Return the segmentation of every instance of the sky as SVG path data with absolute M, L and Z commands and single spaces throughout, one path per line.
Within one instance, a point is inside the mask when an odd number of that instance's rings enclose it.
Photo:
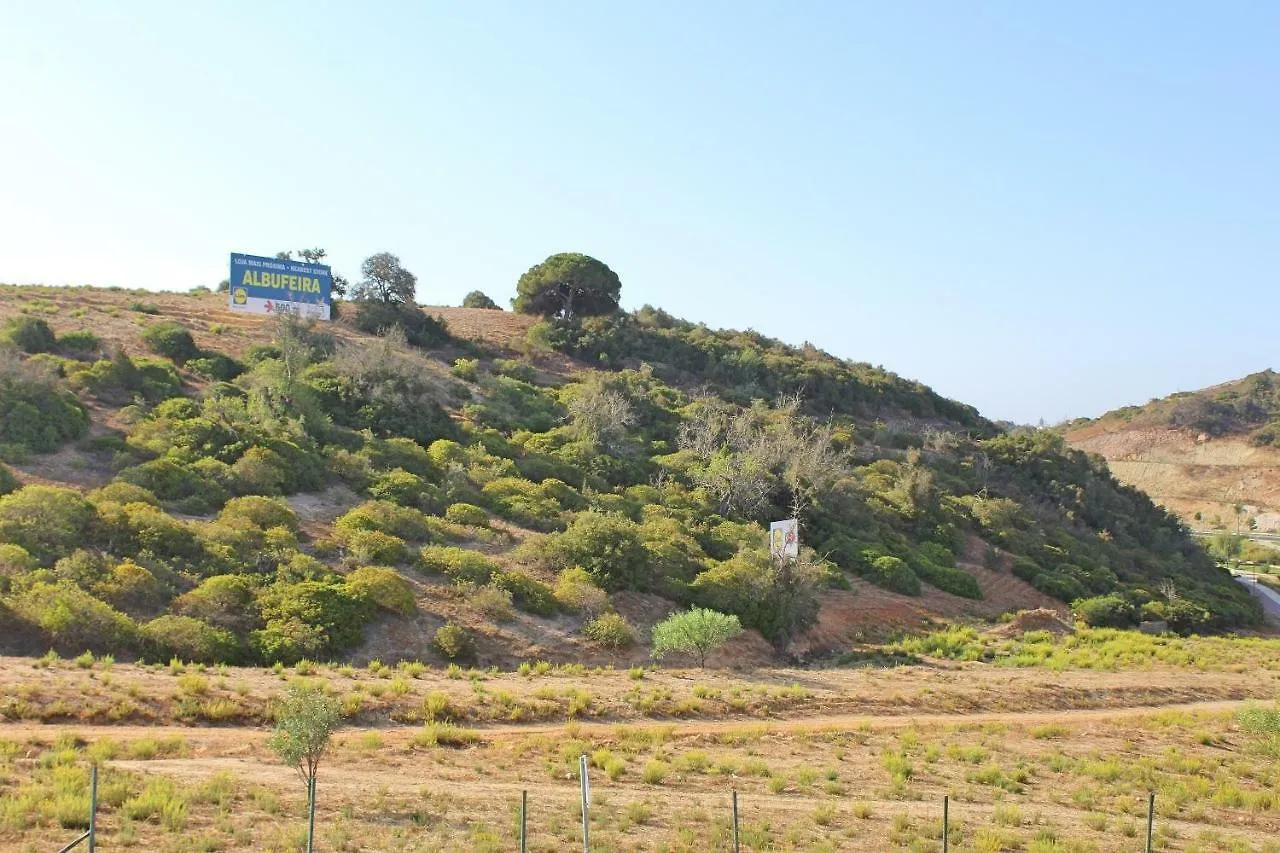
M 1279 366 L 1274 360 L 1280 260 L 1280 4 L 1269 2 L 719 2 L 316 2 L 124 3 L 0 0 L 0 281 L 184 289 L 225 279 L 229 254 L 324 246 L 335 271 L 356 279 L 363 257 L 390 250 L 418 277 L 421 303 L 454 305 L 475 288 L 507 306 L 520 273 L 557 251 L 587 252 L 621 275 L 624 308 L 651 304 L 715 328 L 749 328 L 918 379 L 998 420 L 1053 423 Z

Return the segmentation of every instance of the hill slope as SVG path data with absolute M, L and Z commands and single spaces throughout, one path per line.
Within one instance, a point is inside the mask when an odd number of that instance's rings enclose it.
M 1118 479 L 1141 489 L 1196 528 L 1235 528 L 1237 521 L 1253 520 L 1261 532 L 1280 531 L 1280 377 L 1270 369 L 1238 380 L 1194 392 L 1184 392 L 1110 412 L 1094 420 L 1080 419 L 1061 427 L 1070 445 L 1103 456 Z M 1237 518 L 1236 506 L 1241 505 L 1243 518 Z
M 1048 431 L 1004 435 L 970 408 L 880 369 L 748 333 L 715 331 L 652 310 L 564 325 L 480 309 L 397 308 L 377 303 L 343 303 L 339 322 L 322 326 L 228 315 L 219 295 L 0 287 L 0 443 L 0 571 L 0 642 L 8 652 L 97 650 L 164 660 L 450 659 L 502 664 L 538 658 L 618 663 L 643 661 L 649 626 L 678 607 L 697 604 L 737 614 L 747 628 L 720 660 L 744 663 L 827 652 L 938 618 L 992 618 L 1008 610 L 1117 594 L 1085 608 L 1100 622 L 1130 625 L 1141 616 L 1168 619 L 1179 631 L 1224 628 L 1257 622 L 1257 607 L 1164 512 Z M 779 567 L 762 552 L 767 521 L 800 513 L 806 547 L 796 565 Z

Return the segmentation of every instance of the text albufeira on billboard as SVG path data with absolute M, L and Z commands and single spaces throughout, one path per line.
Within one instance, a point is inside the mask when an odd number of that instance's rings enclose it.
M 230 310 L 259 314 L 294 313 L 309 317 L 328 320 L 331 316 L 332 273 L 329 266 L 233 253 L 230 258 L 229 305 Z

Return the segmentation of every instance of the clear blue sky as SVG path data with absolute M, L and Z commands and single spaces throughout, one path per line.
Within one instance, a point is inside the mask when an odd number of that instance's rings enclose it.
M 912 376 L 999 419 L 1057 421 L 1274 366 L 1280 230 L 1280 3 L 1185 2 L 473 3 L 0 2 L 0 281 L 104 284 L 180 289 L 224 279 L 227 254 L 324 245 L 336 269 L 352 277 L 367 254 L 392 250 L 418 275 L 421 302 L 452 305 L 476 287 L 506 305 L 521 272 L 554 251 L 584 251 L 620 273 L 627 308 L 649 303 L 716 327 L 748 327 Z

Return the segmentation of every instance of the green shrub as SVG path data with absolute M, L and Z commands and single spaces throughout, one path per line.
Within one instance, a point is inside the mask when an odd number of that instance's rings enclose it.
M 409 553 L 404 541 L 398 537 L 375 530 L 355 530 L 342 535 L 341 540 L 353 560 L 358 563 L 370 563 L 395 564 L 407 562 Z
M 9 468 L 0 462 L 0 497 L 15 491 L 20 488 L 22 484 Z
M 183 504 L 183 509 L 195 513 L 212 510 L 222 505 L 228 498 L 227 492 L 220 484 L 189 467 L 167 457 L 148 461 L 120 472 L 118 478 L 123 481 L 147 489 L 162 501 Z
M 612 649 L 619 649 L 627 647 L 633 644 L 635 639 L 634 629 L 623 617 L 616 613 L 605 613 L 587 622 L 583 628 L 583 633 L 594 642 L 602 646 Z
M 448 660 L 463 660 L 470 659 L 474 653 L 474 642 L 470 632 L 465 628 L 453 622 L 444 625 L 435 632 L 432 642 L 436 649 Z
M 87 431 L 89 422 L 87 413 L 76 397 L 60 385 L 55 377 L 31 362 L 21 363 L 0 351 L 0 445 L 12 445 L 28 452 L 51 452 L 64 442 L 82 437 Z
M 1184 598 L 1178 598 L 1171 601 L 1154 601 L 1146 603 L 1141 610 L 1144 619 L 1168 622 L 1170 630 L 1183 635 L 1204 631 L 1209 624 L 1211 616 L 1208 610 L 1191 600 Z
M 492 583 L 511 593 L 515 606 L 526 612 L 546 617 L 553 616 L 557 610 L 556 598 L 551 587 L 523 572 L 515 571 L 502 571 L 493 573 Z
M 538 561 L 551 568 L 558 569 L 577 567 L 585 569 L 600 586 L 609 591 L 628 589 L 642 591 L 652 589 L 655 581 L 649 562 L 650 555 L 641 539 L 639 525 L 625 518 L 590 511 L 579 514 L 563 533 L 547 535 L 530 546 Z
M 392 568 L 370 566 L 357 569 L 346 575 L 346 584 L 354 593 L 365 597 L 381 608 L 402 616 L 411 616 L 417 609 L 412 586 Z
M 983 599 L 983 593 L 975 577 L 961 569 L 937 564 L 922 556 L 917 556 L 913 566 L 919 578 L 938 589 L 963 597 L 974 599 Z
M 722 562 L 699 574 L 689 588 L 695 600 L 712 610 L 734 614 L 741 618 L 742 624 L 757 629 L 767 639 L 780 646 L 813 623 L 818 613 L 818 590 L 825 579 L 819 566 L 799 561 L 780 564 L 768 555 L 757 551 L 742 551 L 729 560 Z
M 451 368 L 451 372 L 454 376 L 467 381 L 477 381 L 479 364 L 478 359 L 457 358 Z
M 500 565 L 491 558 L 480 552 L 452 546 L 427 545 L 420 551 L 420 563 L 423 571 L 443 574 L 455 581 L 464 581 L 479 585 L 487 584 L 494 574 L 500 571 Z
M 120 481 L 115 481 L 92 491 L 87 496 L 89 501 L 96 505 L 111 503 L 123 505 L 135 503 L 143 503 L 158 507 L 160 503 L 156 495 L 149 490 L 131 483 Z
M 444 516 L 448 522 L 475 527 L 488 527 L 489 519 L 488 514 L 480 507 L 465 503 L 455 503 L 446 508 Z
M 379 472 L 371 477 L 367 489 L 371 497 L 403 506 L 412 506 L 427 509 L 434 509 L 440 502 L 440 489 L 427 481 L 422 477 L 399 467 L 388 471 Z
M 121 349 L 116 348 L 109 359 L 100 360 L 69 375 L 68 380 L 72 387 L 96 396 L 124 400 L 136 395 L 140 395 L 152 402 L 175 396 L 181 393 L 181 379 L 170 365 L 161 365 L 143 360 L 135 362 Z
M 485 484 L 481 490 L 484 502 L 500 516 L 530 529 L 542 531 L 554 530 L 563 526 L 563 505 L 552 495 L 553 489 L 545 488 L 546 482 L 538 484 L 516 477 L 500 477 Z
M 883 556 L 873 560 L 869 569 L 864 576 L 871 582 L 888 590 L 911 596 L 919 596 L 922 590 L 919 578 L 902 559 L 891 556 Z
M 464 410 L 468 417 L 485 426 L 508 432 L 518 429 L 525 429 L 535 432 L 544 432 L 552 428 L 563 416 L 563 411 L 552 394 L 529 383 L 509 376 L 489 375 L 480 378 L 478 383 L 483 394 L 479 402 L 467 406 Z
M 209 380 L 228 382 L 242 375 L 246 369 L 244 365 L 233 358 L 222 353 L 208 352 L 197 358 L 192 358 L 186 362 L 186 368 L 196 375 Z
M 22 547 L 9 543 L 0 542 L 0 577 L 8 577 L 34 570 L 39 566 L 38 562 Z
M 140 644 L 144 654 L 149 660 L 160 661 L 176 658 L 185 661 L 210 664 L 238 662 L 242 654 L 242 648 L 231 631 L 210 625 L 189 616 L 177 615 L 163 615 L 143 625 L 140 630 Z
M 317 581 L 304 581 L 296 583 L 277 583 L 261 591 L 258 600 L 265 626 L 251 634 L 251 643 L 261 659 L 292 664 L 304 658 L 311 660 L 329 659 L 359 642 L 364 625 L 373 613 L 373 605 L 368 599 L 352 590 L 343 582 Z
M 450 339 L 447 326 L 443 321 L 431 316 L 416 306 L 370 300 L 357 300 L 354 304 L 356 309 L 353 324 L 358 330 L 371 334 L 384 334 L 387 330 L 397 328 L 402 330 L 408 343 L 420 348 L 434 348 L 448 343 Z
M 220 575 L 208 578 L 195 588 L 176 599 L 171 608 L 176 614 L 189 616 L 219 628 L 224 628 L 240 637 L 259 626 L 259 615 L 255 595 L 255 587 L 249 579 L 239 575 Z
M 223 520 L 234 517 L 244 518 L 257 527 L 264 530 L 275 527 L 284 527 L 295 532 L 298 527 L 298 517 L 286 501 L 276 498 L 257 496 L 244 496 L 230 499 L 223 507 L 218 516 Z
M 1119 595 L 1112 594 L 1076 600 L 1072 605 L 1073 611 L 1077 617 L 1091 627 L 1129 628 L 1137 623 L 1138 612 L 1134 605 Z
M 70 554 L 57 560 L 53 567 L 53 574 L 57 580 L 72 583 L 86 590 L 90 590 L 105 578 L 111 566 L 108 556 L 96 550 L 80 548 Z
M 251 345 L 245 352 L 244 357 L 246 363 L 252 366 L 255 366 L 265 361 L 272 360 L 277 360 L 281 358 L 283 354 L 280 346 L 276 343 L 265 343 Z
M 493 363 L 493 372 L 499 375 L 509 377 L 527 383 L 533 383 L 537 375 L 535 367 L 529 362 L 498 358 Z
M 706 656 L 742 631 L 738 617 L 700 608 L 694 608 L 689 611 L 673 614 L 653 627 L 653 655 L 657 660 L 672 652 L 691 655 L 696 658 L 700 667 L 705 665 Z
M 361 454 L 368 458 L 372 468 L 390 470 L 401 469 L 433 483 L 438 482 L 441 476 L 441 470 L 428 450 L 413 439 L 401 436 L 397 437 L 366 439 Z
M 508 622 L 514 618 L 513 595 L 493 582 L 481 587 L 471 587 L 467 597 L 467 604 L 495 622 Z
M 462 303 L 462 307 L 492 310 L 501 310 L 500 306 L 484 293 L 478 290 L 473 290 L 466 295 Z
M 114 567 L 105 578 L 94 585 L 92 591 L 95 596 L 122 611 L 134 616 L 157 611 L 163 608 L 168 598 L 167 589 L 150 570 L 131 561 L 126 560 Z
M 140 336 L 150 349 L 157 354 L 171 359 L 178 364 L 184 364 L 189 360 L 201 355 L 190 332 L 179 324 L 171 321 L 162 321 L 145 328 Z
M 29 485 L 0 498 L 0 541 L 19 546 L 45 565 L 50 564 L 59 557 L 72 551 L 86 540 L 94 514 L 93 507 L 74 490 L 40 485 Z
M 607 593 L 594 583 L 592 576 L 584 569 L 576 567 L 559 572 L 554 589 L 554 595 L 557 603 L 569 610 L 580 611 L 592 616 L 601 613 L 608 607 L 609 599 Z
M 278 495 L 292 490 L 287 487 L 290 481 L 288 465 L 281 455 L 268 448 L 256 446 L 247 449 L 231 466 L 231 471 L 237 491 L 243 494 Z
M 46 322 L 42 319 L 25 316 L 10 317 L 0 328 L 0 342 L 8 343 L 27 353 L 44 353 L 54 351 L 56 344 L 55 335 Z
M 70 351 L 80 353 L 92 353 L 100 351 L 102 347 L 101 341 L 97 335 L 89 330 L 73 330 L 59 335 L 57 339 L 57 347 L 64 351 Z
M 78 653 L 85 650 L 116 653 L 131 648 L 136 638 L 136 626 L 127 616 L 75 586 L 63 583 L 53 584 L 39 581 L 14 596 L 10 603 L 15 613 L 41 630 L 51 647 L 66 653 Z
M 341 538 L 357 531 L 377 531 L 409 540 L 425 541 L 431 539 L 431 529 L 425 515 L 420 511 L 383 500 L 376 500 L 366 502 L 352 509 L 336 520 L 334 524 L 335 531 Z
M 138 503 L 124 505 L 104 503 L 99 505 L 97 522 L 101 533 L 118 550 L 135 552 L 146 551 L 163 558 L 195 558 L 201 554 L 202 548 L 196 534 L 187 523 L 169 516 L 162 510 L 150 504 Z

